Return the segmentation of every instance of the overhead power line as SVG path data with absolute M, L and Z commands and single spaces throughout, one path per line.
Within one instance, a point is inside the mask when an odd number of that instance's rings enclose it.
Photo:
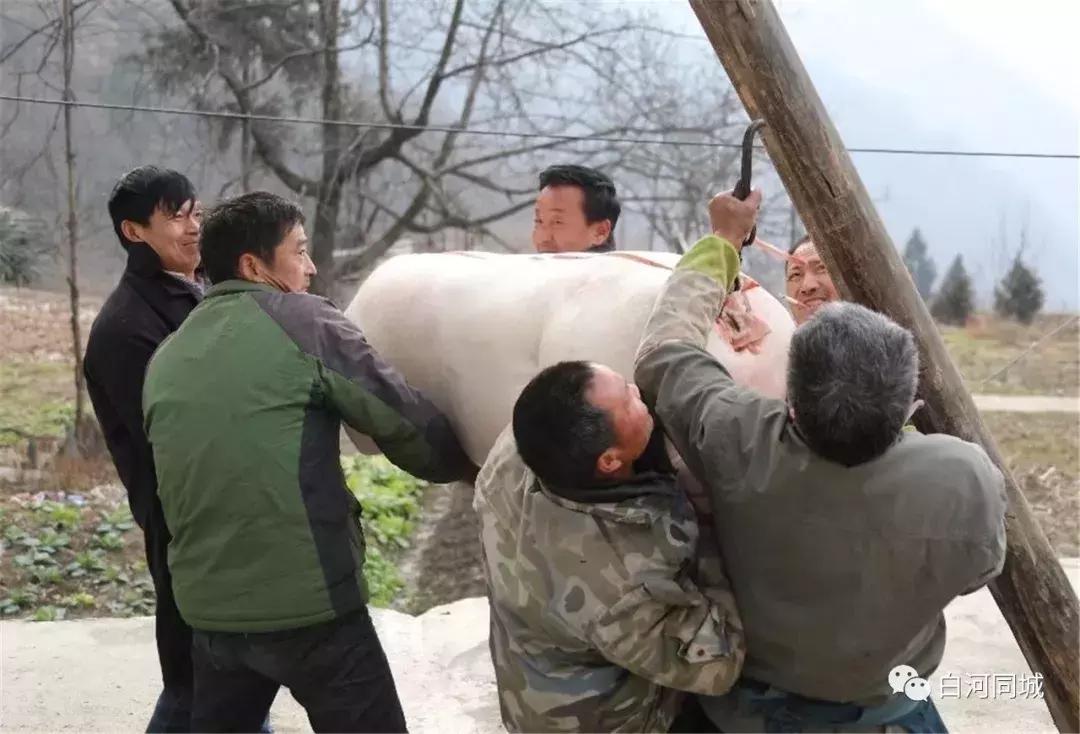
M 145 113 L 256 121 L 290 124 L 329 125 L 367 129 L 394 129 L 452 133 L 465 135 L 553 140 L 563 140 L 571 142 L 600 142 L 721 148 L 741 148 L 739 142 L 677 141 L 643 137 L 600 135 L 574 135 L 570 134 L 502 131 L 433 124 L 422 125 L 376 121 L 364 121 L 245 113 L 97 102 L 84 102 L 0 94 L 0 100 L 26 103 Z M 980 151 L 878 147 L 848 147 L 849 153 L 930 156 L 1080 160 L 1080 153 L 1059 153 Z M 759 144 L 754 148 L 763 149 Z

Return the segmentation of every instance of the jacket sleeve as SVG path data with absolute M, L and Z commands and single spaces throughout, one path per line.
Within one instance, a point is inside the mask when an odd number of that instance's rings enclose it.
M 678 557 L 669 559 L 666 574 L 653 567 L 637 572 L 618 599 L 602 613 L 591 627 L 590 639 L 607 660 L 659 685 L 700 694 L 719 695 L 727 692 L 741 673 L 745 652 L 742 630 L 733 595 L 724 587 L 699 587 L 690 577 L 697 537 L 696 529 L 692 524 L 666 536 L 690 537 L 689 543 L 669 543 L 663 552 L 670 555 L 676 549 Z
M 476 468 L 466 455 L 447 417 L 423 395 L 413 387 L 371 347 L 358 327 L 328 301 L 317 299 L 322 305 L 316 308 L 312 349 L 319 365 L 319 377 L 323 393 L 350 427 L 369 436 L 391 462 L 413 475 L 431 482 L 447 482 L 475 477 Z
M 145 439 L 142 404 L 142 392 L 147 366 L 156 348 L 152 340 L 133 334 L 114 334 L 106 331 L 95 334 L 84 358 L 83 369 L 87 382 L 87 390 L 96 415 L 103 427 L 120 425 L 134 440 Z
M 723 365 L 705 349 L 710 331 L 718 316 L 727 291 L 714 277 L 688 269 L 675 271 L 662 289 L 643 333 L 635 364 L 635 380 L 646 403 L 653 407 L 667 435 L 694 474 L 720 495 L 745 487 L 756 470 L 764 469 L 771 451 L 786 424 L 786 408 L 783 401 L 769 399 L 736 385 Z
M 978 499 L 968 521 L 978 524 L 974 527 L 976 538 L 969 546 L 968 578 L 961 595 L 971 593 L 979 589 L 999 575 L 1005 562 L 1007 544 L 1005 518 L 1007 499 L 1003 474 L 989 458 L 981 447 L 972 446 L 979 456 L 979 461 L 974 472 L 972 485 Z

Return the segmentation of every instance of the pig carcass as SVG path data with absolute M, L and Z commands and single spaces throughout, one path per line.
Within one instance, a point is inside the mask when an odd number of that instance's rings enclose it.
M 525 384 L 543 368 L 564 360 L 586 360 L 603 363 L 631 379 L 634 356 L 648 315 L 678 256 L 670 253 L 636 252 L 524 255 L 461 252 L 396 256 L 378 267 L 360 287 L 345 314 L 361 327 L 372 346 L 411 383 L 447 414 L 472 460 L 481 466 L 497 437 L 510 421 L 514 402 Z M 728 297 L 722 317 L 710 337 L 708 348 L 729 370 L 737 382 L 770 396 L 784 395 L 787 351 L 794 324 L 786 309 L 764 289 L 743 276 L 742 289 Z M 352 435 L 361 451 L 377 452 L 371 442 Z

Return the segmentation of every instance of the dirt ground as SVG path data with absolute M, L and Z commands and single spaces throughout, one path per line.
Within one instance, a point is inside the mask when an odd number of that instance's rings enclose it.
M 486 589 L 481 563 L 478 517 L 472 508 L 474 490 L 467 482 L 430 488 L 427 492 L 423 527 L 417 540 L 418 560 L 415 570 L 411 575 L 407 575 L 404 610 L 414 614 L 420 614 L 433 607 L 463 598 L 486 595 Z
M 1080 393 L 1080 322 L 1071 314 L 1042 314 L 1029 326 L 978 315 L 968 328 L 941 326 L 942 335 L 952 356 L 972 393 L 1016 395 L 1047 395 L 1074 396 Z M 1009 366 L 1030 348 L 1035 341 L 1064 325 L 1062 329 L 1042 342 L 1022 359 Z

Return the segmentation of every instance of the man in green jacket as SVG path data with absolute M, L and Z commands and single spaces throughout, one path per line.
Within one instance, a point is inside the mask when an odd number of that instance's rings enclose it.
M 879 731 L 890 726 L 921 732 L 944 732 L 944 725 L 925 692 L 926 680 L 941 662 L 945 641 L 944 608 L 955 596 L 976 590 L 1000 572 L 1005 557 L 1004 478 L 980 447 L 951 436 L 903 431 L 917 390 L 918 358 L 911 334 L 882 315 L 848 302 L 825 305 L 795 331 L 790 348 L 787 402 L 762 397 L 735 384 L 723 366 L 703 348 L 740 260 L 737 248 L 753 225 L 759 196 L 742 202 L 723 194 L 709 203 L 714 235 L 703 238 L 682 259 L 659 296 L 645 330 L 636 361 L 635 380 L 689 468 L 706 485 L 723 558 L 744 623 L 747 651 L 742 680 L 730 695 L 703 703 L 723 731 Z M 898 675 L 917 675 L 915 696 L 892 692 L 891 672 L 901 665 Z
M 149 365 L 143 397 L 147 433 L 153 448 L 160 497 L 171 536 L 169 562 L 178 609 L 194 630 L 195 688 L 192 721 L 193 731 L 255 731 L 281 684 L 304 706 L 315 731 L 405 731 L 405 721 L 387 661 L 367 612 L 358 503 L 347 490 L 340 464 L 341 421 L 372 438 L 391 461 L 420 478 L 441 483 L 466 478 L 475 473 L 446 418 L 375 352 L 355 325 L 327 300 L 305 293 L 316 270 L 308 254 L 302 210 L 278 196 L 258 191 L 222 203 L 206 217 L 201 238 L 202 259 L 213 286 L 180 329 L 161 346 Z

